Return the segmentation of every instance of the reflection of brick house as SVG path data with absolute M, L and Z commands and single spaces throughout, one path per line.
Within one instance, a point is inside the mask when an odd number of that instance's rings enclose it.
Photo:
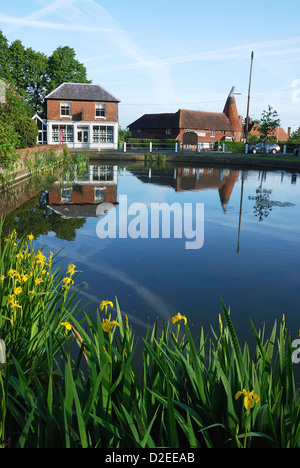
M 81 180 L 76 178 L 72 181 L 61 181 L 54 184 L 48 192 L 48 204 L 51 209 L 62 216 L 69 218 L 93 217 L 97 216 L 97 207 L 102 203 L 117 204 L 117 166 L 89 166 L 88 177 Z
M 168 139 L 175 139 L 182 141 L 183 134 L 190 131 L 195 132 L 198 136 L 198 142 L 208 144 L 221 140 L 235 140 L 240 141 L 242 133 L 242 117 L 238 115 L 236 103 L 234 95 L 235 88 L 233 87 L 226 101 L 223 111 L 222 113 L 187 110 L 180 109 L 175 113 L 149 114 L 144 115 L 128 126 L 133 138 Z
M 46 96 L 48 133 L 47 138 L 48 144 L 56 144 L 62 142 L 66 143 L 70 148 L 109 149 L 116 149 L 118 145 L 118 106 L 119 100 L 112 95 L 100 86 L 92 84 L 68 83 L 64 83 Z

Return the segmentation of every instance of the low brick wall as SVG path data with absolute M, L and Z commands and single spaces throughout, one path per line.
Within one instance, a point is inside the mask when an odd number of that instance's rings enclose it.
M 37 151 L 41 157 L 45 153 L 50 150 L 54 152 L 56 156 L 63 158 L 64 147 L 68 150 L 67 145 L 60 144 L 56 145 L 48 145 L 38 146 L 31 148 L 20 149 L 16 151 L 20 155 L 20 159 L 16 162 L 15 169 L 14 173 L 17 180 L 18 179 L 29 176 L 30 172 L 26 166 L 26 161 L 30 160 L 34 161 L 35 155 Z

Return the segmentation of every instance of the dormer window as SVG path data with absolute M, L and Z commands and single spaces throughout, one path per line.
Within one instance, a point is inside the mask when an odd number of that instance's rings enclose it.
M 104 104 L 95 104 L 95 117 L 98 118 L 105 118 L 106 116 L 106 105 Z
M 69 102 L 61 102 L 60 105 L 60 117 L 66 117 L 66 116 L 70 117 L 71 115 L 71 103 Z

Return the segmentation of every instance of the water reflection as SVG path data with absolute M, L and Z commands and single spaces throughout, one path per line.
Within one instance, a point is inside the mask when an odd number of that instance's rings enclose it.
M 231 309 L 237 329 L 241 334 L 249 329 L 249 317 L 259 326 L 262 321 L 273 325 L 274 318 L 281 320 L 283 310 L 293 331 L 292 338 L 298 337 L 300 292 L 299 284 L 300 262 L 300 211 L 299 200 L 300 190 L 298 174 L 278 171 L 260 171 L 223 167 L 187 167 L 167 165 L 163 168 L 135 164 L 128 166 L 105 165 L 96 163 L 82 168 L 72 167 L 51 179 L 32 179 L 0 195 L 0 210 L 6 215 L 5 230 L 16 229 L 19 235 L 33 233 L 39 244 L 58 253 L 65 263 L 74 263 L 81 272 L 83 303 L 92 301 L 91 310 L 104 299 L 118 298 L 122 311 L 128 315 L 137 335 L 157 319 L 169 318 L 179 312 L 188 316 L 189 324 L 197 332 L 203 325 L 208 331 L 213 321 L 217 325 L 221 297 Z M 99 239 L 95 233 L 100 214 L 105 214 L 105 208 L 109 203 L 119 210 L 118 201 L 121 195 L 127 195 L 129 204 L 137 201 L 148 205 L 153 202 L 205 203 L 205 238 L 203 248 L 193 251 L 185 251 L 182 239 Z
M 157 171 L 153 172 L 151 168 L 147 171 L 132 171 L 142 182 L 172 187 L 177 192 L 190 191 L 188 190 L 201 191 L 214 189 L 218 190 L 221 204 L 224 211 L 226 213 L 228 204 L 233 188 L 239 177 L 239 171 L 235 170 L 208 168 L 188 168 L 176 168 L 170 173 L 163 171 Z
M 117 166 L 94 166 L 90 165 L 79 172 L 75 167 L 72 179 L 69 174 L 64 176 L 51 187 L 48 194 L 48 200 L 49 208 L 59 215 L 66 219 L 71 219 L 96 217 L 100 216 L 98 206 L 101 204 L 117 204 L 117 176 L 118 170 Z

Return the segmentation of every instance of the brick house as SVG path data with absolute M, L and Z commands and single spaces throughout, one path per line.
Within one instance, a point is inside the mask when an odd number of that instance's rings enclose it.
M 242 117 L 238 115 L 236 103 L 234 95 L 235 88 L 233 87 L 227 99 L 222 113 L 197 111 L 180 109 L 176 113 L 145 114 L 134 122 L 128 126 L 133 138 L 162 139 L 175 139 L 181 142 L 183 135 L 187 132 L 193 132 L 197 134 L 198 138 L 198 143 L 202 143 L 204 147 L 209 147 L 216 141 L 223 140 L 231 141 L 233 140 L 240 141 L 242 134 Z
M 79 149 L 83 148 L 92 149 L 117 149 L 118 143 L 118 105 L 120 101 L 104 89 L 99 85 L 92 84 L 70 83 L 63 83 L 51 93 L 46 96 L 47 116 L 47 140 L 48 144 L 66 143 L 70 148 Z
M 289 127 L 287 132 L 281 127 L 277 127 L 274 132 L 273 134 L 274 138 L 278 141 L 284 142 L 289 140 L 290 136 L 291 128 Z M 261 135 L 260 132 L 260 126 L 252 121 L 252 119 L 249 119 L 249 125 L 248 132 L 249 134 L 254 135 L 258 137 Z

